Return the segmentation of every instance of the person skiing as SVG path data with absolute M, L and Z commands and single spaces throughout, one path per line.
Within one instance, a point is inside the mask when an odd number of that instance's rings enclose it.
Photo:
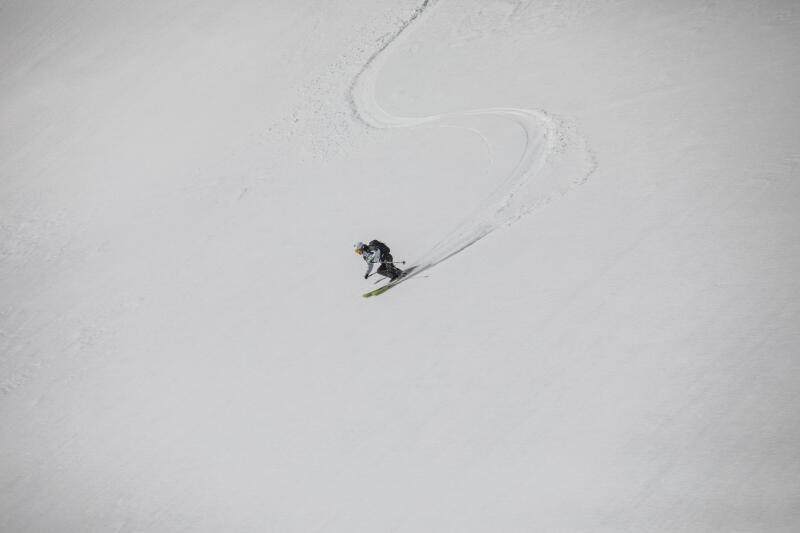
M 358 242 L 355 246 L 355 252 L 360 255 L 368 265 L 364 278 L 367 279 L 372 271 L 374 264 L 380 264 L 376 272 L 388 278 L 392 281 L 403 275 L 403 271 L 393 264 L 393 259 L 388 246 L 381 242 L 373 239 L 369 244 Z

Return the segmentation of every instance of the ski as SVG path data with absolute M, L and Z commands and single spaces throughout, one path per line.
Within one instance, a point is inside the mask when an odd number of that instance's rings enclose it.
M 408 279 L 412 276 L 411 272 L 418 268 L 414 266 L 407 269 L 402 276 L 396 279 L 391 281 L 385 285 L 379 288 L 369 292 L 363 294 L 362 297 L 367 298 L 379 295 L 387 291 L 391 288 L 400 283 Z
M 369 292 L 363 294 L 362 297 L 366 298 L 379 295 L 388 290 L 395 285 L 400 282 L 400 279 L 391 281 L 387 284 L 379 288 Z

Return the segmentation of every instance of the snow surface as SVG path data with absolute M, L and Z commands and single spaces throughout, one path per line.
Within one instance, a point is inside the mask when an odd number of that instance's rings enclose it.
M 800 525 L 800 9 L 795 2 L 417 0 L 319 1 L 191 0 L 72 2 L 0 0 L 0 531 L 408 531 L 797 531 Z M 382 296 L 365 300 L 360 294 L 374 288 L 351 244 L 375 238 L 388 242 L 396 258 L 432 267 Z

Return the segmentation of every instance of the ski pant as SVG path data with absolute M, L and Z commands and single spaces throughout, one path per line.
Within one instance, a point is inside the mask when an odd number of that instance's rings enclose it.
M 393 263 L 393 258 L 391 254 L 383 254 L 381 258 L 382 262 L 377 270 L 377 273 L 387 277 L 393 278 L 393 279 L 399 275 L 397 267 Z

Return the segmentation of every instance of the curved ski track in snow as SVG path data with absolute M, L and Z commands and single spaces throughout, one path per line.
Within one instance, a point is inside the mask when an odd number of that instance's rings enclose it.
M 481 119 L 499 119 L 516 124 L 524 137 L 524 147 L 513 169 L 471 215 L 467 217 L 428 251 L 409 263 L 416 266 L 412 276 L 430 268 L 464 250 L 500 227 L 511 225 L 522 217 L 587 180 L 596 167 L 596 159 L 583 138 L 565 121 L 544 111 L 507 107 L 501 107 L 432 115 L 423 117 L 401 117 L 390 114 L 378 104 L 376 96 L 377 75 L 386 58 L 384 51 L 435 2 L 425 0 L 414 11 L 366 62 L 350 84 L 350 104 L 353 115 L 368 126 L 383 129 L 436 125 L 444 127 L 462 127 L 478 133 L 488 145 L 490 140 L 479 129 Z M 465 120 L 470 122 L 469 126 L 463 126 Z

